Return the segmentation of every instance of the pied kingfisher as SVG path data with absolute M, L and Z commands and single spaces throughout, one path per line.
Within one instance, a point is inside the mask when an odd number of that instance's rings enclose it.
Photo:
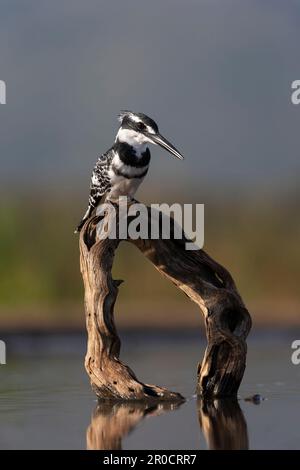
M 150 118 L 144 114 L 127 111 L 122 111 L 119 115 L 119 120 L 121 124 L 114 143 L 110 149 L 99 157 L 93 171 L 91 180 L 89 201 L 87 210 L 82 219 L 75 232 L 79 232 L 86 221 L 92 214 L 95 208 L 100 204 L 108 200 L 112 201 L 117 200 L 119 196 L 127 196 L 131 200 L 148 171 L 150 160 L 150 152 L 147 145 L 150 143 L 159 145 L 178 158 L 182 160 L 184 158 L 179 151 L 159 133 L 157 124 Z

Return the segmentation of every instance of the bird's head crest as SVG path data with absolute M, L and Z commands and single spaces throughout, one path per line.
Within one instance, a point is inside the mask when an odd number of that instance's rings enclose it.
M 133 115 L 134 113 L 128 110 L 121 110 L 119 114 L 118 115 L 118 120 L 122 123 L 124 118 L 127 117 L 129 117 Z

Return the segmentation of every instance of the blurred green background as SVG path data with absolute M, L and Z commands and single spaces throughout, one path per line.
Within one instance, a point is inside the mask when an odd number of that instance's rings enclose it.
M 2 326 L 27 327 L 79 327 L 84 325 L 83 300 L 83 291 L 79 269 L 78 236 L 72 233 L 78 217 L 77 203 L 67 199 L 62 203 L 60 199 L 47 197 L 37 200 L 25 196 L 20 200 L 2 200 L 1 209 L 2 226 L 0 243 L 1 263 L 0 274 L 1 320 Z M 300 299 L 298 282 L 300 274 L 300 254 L 299 247 L 300 225 L 297 213 L 300 194 L 296 192 L 275 201 L 273 194 L 263 196 L 258 193 L 252 197 L 239 200 L 233 197 L 225 200 L 214 195 L 205 206 L 205 249 L 217 260 L 227 267 L 232 273 L 257 325 L 289 325 L 298 323 Z M 195 306 L 180 292 L 161 276 L 135 247 L 123 241 L 117 253 L 113 275 L 126 281 L 120 288 L 119 302 L 116 308 L 118 322 L 123 326 L 136 327 L 147 325 L 167 327 L 192 326 L 200 324 L 200 316 Z M 182 194 L 178 200 L 185 202 L 194 202 L 195 194 L 188 196 Z M 201 194 L 211 194 L 210 188 L 201 190 Z
M 167 0 L 147 2 L 56 0 L 51 2 L 3 0 L 1 4 L 0 33 L 0 77 L 7 84 L 7 104 L 0 107 L 1 210 L 0 251 L 0 328 L 75 328 L 84 326 L 83 291 L 79 270 L 78 238 L 73 231 L 83 212 L 87 201 L 90 174 L 96 158 L 112 144 L 117 128 L 116 115 L 120 109 L 131 109 L 147 113 L 157 121 L 161 130 L 187 157 L 183 163 L 174 161 L 166 154 L 154 148 L 151 170 L 136 198 L 147 203 L 158 202 L 205 203 L 205 250 L 231 271 L 257 326 L 299 324 L 300 291 L 299 286 L 300 263 L 299 180 L 300 169 L 299 146 L 300 107 L 292 106 L 290 98 L 292 81 L 300 78 L 298 56 L 300 8 L 297 1 L 193 1 Z M 118 323 L 128 327 L 151 326 L 179 327 L 201 325 L 201 319 L 196 307 L 156 272 L 135 248 L 123 243 L 119 250 L 115 265 L 115 276 L 125 279 L 116 308 Z

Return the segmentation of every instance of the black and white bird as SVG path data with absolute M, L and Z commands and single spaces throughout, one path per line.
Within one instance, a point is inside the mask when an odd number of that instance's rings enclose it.
M 93 171 L 91 180 L 89 201 L 87 210 L 82 219 L 75 232 L 79 232 L 86 221 L 92 214 L 98 205 L 106 201 L 113 201 L 117 200 L 119 196 L 127 196 L 131 200 L 148 171 L 150 160 L 150 152 L 148 146 L 151 143 L 161 146 L 174 156 L 182 160 L 184 158 L 180 152 L 166 139 L 160 134 L 157 124 L 150 118 L 144 114 L 127 111 L 122 111 L 119 115 L 119 120 L 121 124 L 114 143 L 110 149 L 99 157 Z

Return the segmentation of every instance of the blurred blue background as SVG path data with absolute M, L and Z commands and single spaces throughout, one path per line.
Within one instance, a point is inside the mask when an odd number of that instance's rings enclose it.
M 60 0 L 44 1 L 0 0 L 0 77 L 7 84 L 7 104 L 0 106 L 0 135 L 1 161 L 0 308 L 3 324 L 14 326 L 82 323 L 82 290 L 78 267 L 78 249 L 73 230 L 86 206 L 91 170 L 98 155 L 110 147 L 117 130 L 116 116 L 121 108 L 147 113 L 158 122 L 160 129 L 187 157 L 182 164 L 154 147 L 151 169 L 137 196 L 140 200 L 150 202 L 204 202 L 206 209 L 206 250 L 231 270 L 244 297 L 258 321 L 282 323 L 282 311 L 291 323 L 298 322 L 300 258 L 299 251 L 299 136 L 300 108 L 291 104 L 291 82 L 299 78 L 300 6 L 298 1 L 165 0 L 139 1 Z M 129 312 L 124 324 L 136 324 L 135 310 L 139 300 L 144 305 L 155 303 L 159 323 L 162 309 L 179 310 L 178 318 L 180 322 L 183 297 L 156 274 L 137 253 L 135 264 L 127 265 L 134 249 L 126 246 L 121 249 L 116 268 L 128 282 L 120 296 L 124 310 Z M 135 298 L 135 279 L 141 276 L 141 269 L 144 274 Z

